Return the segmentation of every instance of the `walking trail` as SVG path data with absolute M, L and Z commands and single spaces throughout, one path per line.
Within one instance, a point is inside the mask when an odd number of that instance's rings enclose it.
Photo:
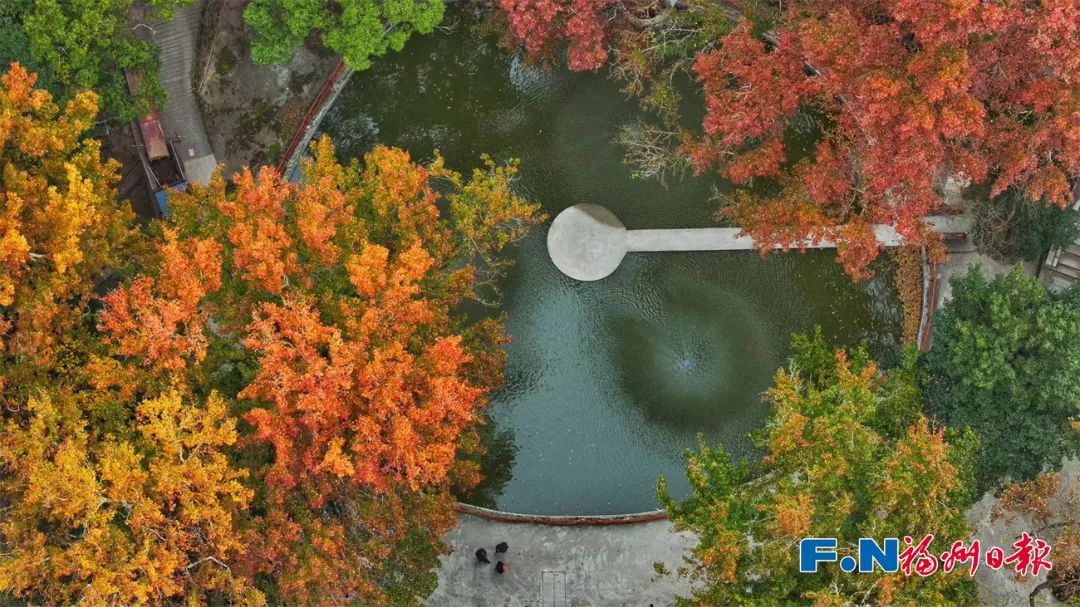
M 495 521 L 462 512 L 459 516 L 458 526 L 442 538 L 454 552 L 441 558 L 438 588 L 425 602 L 432 607 L 656 607 L 672 605 L 677 595 L 688 596 L 691 589 L 687 581 L 672 573 L 661 576 L 656 573 L 654 563 L 661 562 L 668 571 L 675 572 L 696 542 L 693 534 L 674 531 L 670 522 L 665 520 L 619 525 L 586 525 L 564 526 Z M 495 570 L 494 546 L 501 541 L 508 542 L 508 573 L 498 574 Z M 477 548 L 485 548 L 492 564 L 480 565 L 474 555 Z
M 173 20 L 153 25 L 152 41 L 160 48 L 159 78 L 168 95 L 165 106 L 161 111 L 161 119 L 167 138 L 180 137 L 176 147 L 188 181 L 203 184 L 208 183 L 217 163 L 206 132 L 201 111 L 193 90 L 193 80 L 203 5 L 201 1 L 189 6 L 175 8 Z

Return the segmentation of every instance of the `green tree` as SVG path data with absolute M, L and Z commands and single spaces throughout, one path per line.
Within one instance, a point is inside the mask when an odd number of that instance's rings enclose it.
M 971 500 L 969 462 L 974 440 L 969 433 L 950 443 L 942 430 L 933 431 L 922 414 L 914 354 L 908 354 L 902 367 L 885 376 L 861 353 L 832 352 L 819 335 L 796 338 L 790 369 L 780 371 L 767 397 L 774 409 L 766 427 L 753 438 L 766 455 L 756 465 L 734 464 L 724 450 L 704 446 L 690 457 L 688 472 L 693 494 L 678 504 L 667 493 L 662 478 L 658 493 L 677 528 L 696 532 L 701 540 L 685 573 L 697 583 L 694 597 L 680 599 L 679 605 L 769 605 L 808 604 L 823 606 L 879 604 L 956 605 L 977 604 L 967 572 L 922 577 L 880 573 L 851 575 L 826 565 L 814 574 L 799 574 L 797 542 L 804 537 L 837 537 L 840 557 L 854 553 L 859 538 L 936 535 L 931 549 L 936 552 L 969 535 L 964 513 Z
M 257 63 L 285 62 L 312 31 L 319 31 L 326 47 L 342 55 L 347 66 L 358 71 L 369 67 L 371 58 L 383 55 L 390 50 L 400 51 L 413 33 L 428 34 L 443 20 L 445 5 L 443 0 L 253 0 L 245 10 L 245 19 L 257 32 L 252 47 L 252 57 Z
M 966 276 L 952 281 L 953 297 L 940 312 L 936 323 L 933 347 L 927 359 L 927 409 L 953 428 L 970 428 L 981 438 L 982 448 L 977 458 L 979 488 L 992 488 L 1008 477 L 1018 481 L 1031 479 L 1047 468 L 1055 469 L 1065 454 L 1076 453 L 1080 443 L 1068 423 L 1077 414 L 1080 401 L 1080 289 L 1075 288 L 1060 294 L 1050 293 L 1035 279 L 1024 276 L 1019 270 L 989 280 L 975 267 Z
M 0 69 L 7 69 L 9 62 L 16 62 L 29 72 L 37 74 L 37 87 L 47 90 L 55 97 L 59 96 L 59 89 L 56 85 L 51 70 L 46 65 L 35 60 L 29 49 L 30 43 L 25 31 L 23 21 L 25 15 L 29 13 L 33 6 L 33 0 L 8 0 L 0 3 L 0 57 L 3 62 Z
M 190 4 L 193 0 L 152 0 L 136 5 L 135 0 L 35 0 L 26 9 L 22 21 L 32 57 L 49 68 L 58 83 L 71 91 L 93 89 L 100 94 L 103 108 L 123 119 L 130 119 L 160 106 L 164 101 L 164 91 L 158 79 L 156 50 L 152 45 L 136 36 L 139 25 L 131 23 L 133 14 L 139 13 L 143 24 L 171 19 L 174 7 Z M 129 94 L 124 72 L 125 68 L 142 74 L 139 87 L 133 96 Z

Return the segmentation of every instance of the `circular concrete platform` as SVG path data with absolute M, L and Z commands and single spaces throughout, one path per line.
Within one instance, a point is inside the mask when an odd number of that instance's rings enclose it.
M 606 208 L 596 204 L 582 203 L 563 210 L 553 221 L 547 237 L 549 255 L 556 267 L 566 275 L 581 281 L 596 281 L 611 275 L 618 267 L 627 251 L 627 230 L 616 216 Z

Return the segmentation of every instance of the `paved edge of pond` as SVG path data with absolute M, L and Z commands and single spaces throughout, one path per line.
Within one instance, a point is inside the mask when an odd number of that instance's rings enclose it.
M 572 607 L 625 605 L 662 607 L 673 604 L 677 596 L 688 596 L 692 590 L 689 581 L 672 573 L 661 576 L 656 573 L 654 563 L 662 563 L 669 572 L 676 572 L 697 541 L 693 533 L 676 531 L 664 512 L 658 511 L 629 515 L 599 516 L 538 516 L 507 513 L 461 504 L 458 509 L 458 525 L 442 538 L 453 552 L 440 557 L 437 590 L 424 602 L 430 607 Z M 480 565 L 474 555 L 477 548 L 486 548 L 492 558 L 495 545 L 504 540 L 510 547 L 506 560 L 509 570 L 504 574 L 495 573 L 494 564 Z
M 293 173 L 325 116 L 333 105 L 355 71 L 347 67 L 343 59 L 336 66 L 329 74 L 309 106 L 307 111 L 289 141 L 277 165 L 277 171 L 287 179 L 291 179 Z
M 667 512 L 663 510 L 655 510 L 636 513 L 608 515 L 548 515 L 515 513 L 502 511 L 481 507 L 459 502 L 456 508 L 459 513 L 471 515 L 492 521 L 514 524 L 533 524 L 559 526 L 605 526 L 635 524 L 664 520 L 668 518 Z

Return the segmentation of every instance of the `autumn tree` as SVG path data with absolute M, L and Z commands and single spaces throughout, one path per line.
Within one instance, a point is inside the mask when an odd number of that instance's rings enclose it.
M 934 344 L 926 360 L 928 409 L 951 427 L 972 429 L 981 438 L 982 446 L 977 458 L 980 488 L 998 487 L 1005 479 L 1030 480 L 1048 468 L 1057 469 L 1063 456 L 1078 453 L 1080 438 L 1070 425 L 1080 412 L 1080 288 L 1057 294 L 1048 292 L 1037 279 L 1026 277 L 1019 270 L 989 279 L 974 267 L 966 276 L 952 280 L 952 297 L 935 318 Z
M 639 100 L 649 119 L 643 124 L 626 125 L 617 142 L 627 147 L 627 161 L 639 177 L 681 177 L 689 162 L 679 149 L 690 137 L 680 114 L 686 81 L 696 53 L 715 47 L 716 40 L 731 31 L 734 11 L 724 3 L 698 0 L 497 0 L 485 28 L 497 32 L 504 47 L 524 50 L 527 60 L 534 62 L 564 61 L 572 71 L 593 71 L 610 64 L 610 75 L 622 85 L 624 93 Z M 739 5 L 742 13 L 757 19 L 768 0 L 747 0 Z
M 3 348 L 0 357 L 3 402 L 0 445 L 0 593 L 34 604 L 128 605 L 133 604 L 264 604 L 250 580 L 231 571 L 244 547 L 241 533 L 253 491 L 243 484 L 247 473 L 231 466 L 225 452 L 237 441 L 236 423 L 218 393 L 192 394 L 181 376 L 140 370 L 161 344 L 148 340 L 112 345 L 101 339 L 94 326 L 95 297 L 110 275 L 121 275 L 149 256 L 127 204 L 116 199 L 117 164 L 100 160 L 99 143 L 85 136 L 97 112 L 95 93 L 76 94 L 61 112 L 47 92 L 34 89 L 35 78 L 16 64 L 2 79 L 0 91 L 0 301 Z M 187 292 L 199 264 L 183 259 L 171 264 L 170 286 Z M 165 259 L 183 257 L 178 243 L 166 241 L 161 254 Z M 113 325 L 121 324 L 119 296 L 109 296 Z M 136 305 L 140 321 L 153 318 Z
M 258 63 L 285 63 L 312 32 L 319 32 L 323 45 L 342 55 L 347 66 L 359 70 L 369 68 L 371 59 L 392 51 L 400 51 L 412 34 L 428 34 L 442 21 L 445 8 L 444 0 L 342 0 L 324 1 L 254 0 L 244 9 L 245 20 L 256 30 L 256 37 L 252 45 L 252 57 Z
M 157 266 L 108 295 L 99 326 L 119 357 L 139 372 L 189 378 L 187 382 L 234 397 L 251 433 L 240 441 L 245 465 L 253 471 L 257 489 L 240 572 L 261 580 L 271 602 L 310 604 L 410 604 L 433 589 L 440 535 L 454 525 L 452 486 L 475 483 L 478 470 L 463 457 L 474 448 L 486 392 L 500 383 L 502 329 L 494 320 L 469 323 L 456 312 L 463 301 L 492 295 L 488 285 L 503 266 L 497 254 L 537 220 L 536 209 L 514 194 L 509 185 L 516 166 L 488 164 L 467 178 L 447 169 L 439 159 L 427 168 L 413 163 L 405 151 L 379 147 L 365 156 L 363 165 L 339 166 L 327 138 L 317 144 L 300 185 L 287 184 L 273 169 L 237 174 L 230 189 L 221 177 L 172 198 L 173 221 L 162 231 L 165 245 Z
M 86 337 L 87 324 L 83 322 L 95 285 L 110 269 L 121 270 L 137 255 L 139 240 L 128 205 L 116 200 L 117 162 L 101 160 L 99 143 L 86 135 L 97 113 L 96 95 L 90 92 L 77 94 L 60 110 L 46 91 L 34 89 L 35 77 L 16 64 L 0 80 L 0 299 L 0 383 L 8 410 L 17 410 L 32 385 L 62 376 L 78 341 Z
M 253 492 L 241 483 L 245 474 L 231 467 L 223 452 L 238 436 L 221 397 L 212 393 L 204 404 L 184 400 L 172 391 L 138 404 L 133 425 L 122 435 L 100 434 L 84 419 L 77 394 L 41 392 L 28 400 L 29 419 L 24 423 L 9 420 L 0 433 L 0 501 L 5 507 L 0 522 L 0 590 L 34 604 L 153 605 L 204 605 L 226 600 L 235 605 L 260 606 L 266 603 L 249 579 L 234 575 L 230 565 L 244 549 L 239 525 Z
M 477 482 L 478 429 L 487 392 L 501 382 L 503 330 L 499 319 L 467 320 L 460 312 L 462 302 L 497 298 L 498 277 L 506 266 L 499 253 L 538 220 L 537 212 L 510 188 L 517 164 L 486 163 L 467 177 L 447 169 L 440 158 L 427 167 L 414 164 L 404 151 L 380 147 L 348 168 L 337 163 L 328 139 L 318 143 L 300 184 L 288 184 L 272 169 L 240 172 L 228 186 L 219 175 L 207 186 L 172 194 L 173 220 L 151 225 L 152 246 L 146 246 L 115 198 L 115 165 L 99 161 L 96 144 L 80 139 L 96 111 L 93 94 L 76 96 L 62 113 L 17 65 L 4 79 L 0 99 L 2 279 L 4 413 L 0 431 L 0 592 L 36 604 L 414 604 L 434 586 L 440 535 L 455 524 L 452 489 Z
M 594 70 L 605 64 L 608 58 L 608 46 L 615 14 L 624 8 L 619 0 L 499 0 L 498 7 L 507 24 L 509 39 L 523 46 L 532 57 L 543 57 L 551 55 L 562 44 L 567 44 L 567 64 L 571 70 L 580 71 Z
M 1080 599 L 1080 476 L 1074 463 L 1057 473 L 1045 474 L 1029 481 L 1008 484 L 993 510 L 993 519 L 999 521 L 1029 521 L 1033 526 L 1028 528 L 1034 536 L 1044 538 L 1052 544 L 1052 556 L 1053 568 L 1044 580 L 1035 586 L 1030 593 L 1030 601 L 1034 605 L 1035 597 L 1047 590 L 1059 600 L 1068 604 L 1073 604 Z M 1073 427 L 1080 433 L 1080 423 Z
M 926 576 L 878 573 L 851 575 L 827 564 L 814 574 L 799 574 L 797 542 L 804 537 L 836 537 L 840 556 L 856 554 L 858 539 L 934 535 L 932 550 L 943 551 L 969 534 L 964 516 L 971 499 L 969 476 L 970 435 L 947 440 L 943 430 L 932 429 L 921 411 L 921 397 L 916 380 L 915 352 L 909 353 L 902 367 L 884 375 L 862 352 L 831 351 L 819 334 L 812 337 L 796 336 L 790 368 L 780 371 L 766 397 L 773 409 L 767 424 L 754 438 L 765 457 L 755 464 L 734 463 L 724 449 L 702 446 L 700 452 L 690 454 L 688 473 L 693 494 L 680 504 L 668 496 L 662 479 L 659 494 L 677 528 L 696 532 L 700 538 L 687 571 L 696 587 L 694 597 L 680 599 L 679 605 L 808 604 L 819 606 L 880 604 L 977 605 L 972 582 L 966 572 Z
M 132 363 L 131 367 L 141 371 L 138 383 L 158 384 L 187 379 L 198 381 L 198 364 L 205 359 L 209 341 L 206 326 L 209 321 L 208 313 L 198 307 L 204 297 L 221 287 L 222 247 L 218 243 L 205 239 L 180 239 L 172 228 L 163 228 L 163 237 L 159 242 L 157 265 L 153 276 L 141 275 L 122 287 L 113 290 L 101 298 L 106 308 L 98 315 L 98 327 L 103 342 L 113 347 L 109 353 L 113 359 Z M 129 373 L 124 382 L 129 389 L 136 375 Z M 195 374 L 184 375 L 189 370 Z
M 930 0 L 797 0 L 785 2 L 767 37 L 745 21 L 717 42 L 718 48 L 698 55 L 694 68 L 707 96 L 702 139 L 690 152 L 698 170 L 716 169 L 739 185 L 756 178 L 778 178 L 779 188 L 776 196 L 738 196 L 722 214 L 740 225 L 764 248 L 797 246 L 807 239 L 833 238 L 841 241 L 840 257 L 851 274 L 859 275 L 878 250 L 868 226 L 877 223 L 895 224 L 903 237 L 916 244 L 932 241 L 923 220 L 943 204 L 937 189 L 946 177 L 989 185 L 991 198 L 1013 187 L 1029 200 L 1063 207 L 1070 199 L 1069 178 L 1080 172 L 1080 85 L 1075 76 L 1080 66 L 1080 4 L 1075 0 L 1035 2 L 938 2 Z M 799 158 L 790 149 L 786 138 L 793 123 L 807 120 L 815 122 L 822 133 L 811 157 Z

